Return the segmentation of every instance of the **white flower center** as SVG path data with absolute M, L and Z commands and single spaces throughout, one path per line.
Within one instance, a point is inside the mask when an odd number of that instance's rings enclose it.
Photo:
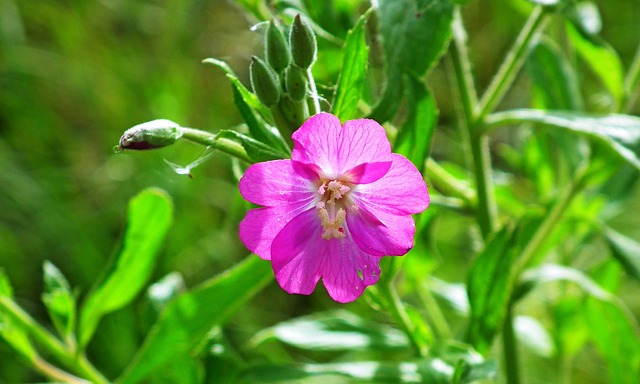
M 346 219 L 345 201 L 348 200 L 348 192 L 352 189 L 346 183 L 339 180 L 333 180 L 329 181 L 325 181 L 318 187 L 318 193 L 321 197 L 320 201 L 315 205 L 323 228 L 322 238 L 328 240 L 332 238 L 341 239 L 345 237 L 345 234 L 343 225 Z

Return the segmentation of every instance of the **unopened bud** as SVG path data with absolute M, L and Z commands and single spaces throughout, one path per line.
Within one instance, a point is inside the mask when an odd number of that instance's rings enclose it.
M 298 101 L 302 100 L 306 96 L 307 84 L 307 78 L 304 70 L 296 65 L 292 64 L 287 68 L 286 73 L 285 83 L 287 91 L 290 96 L 293 100 Z
M 250 66 L 250 80 L 254 92 L 258 98 L 265 106 L 270 107 L 274 106 L 278 101 L 280 97 L 280 93 L 277 75 L 274 72 L 264 61 L 257 57 L 253 56 Z
M 182 135 L 179 125 L 171 121 L 163 119 L 159 119 L 137 125 L 125 131 L 120 140 L 118 150 L 123 150 L 127 149 L 136 150 L 142 150 L 159 148 L 174 144 Z
M 267 29 L 265 37 L 265 51 L 267 62 L 275 71 L 279 73 L 287 67 L 291 60 L 289 49 L 285 38 L 279 27 L 271 20 Z
M 302 68 L 308 68 L 312 65 L 316 58 L 317 46 L 315 34 L 309 25 L 301 19 L 299 13 L 294 19 L 292 24 L 289 38 L 292 57 L 295 64 Z

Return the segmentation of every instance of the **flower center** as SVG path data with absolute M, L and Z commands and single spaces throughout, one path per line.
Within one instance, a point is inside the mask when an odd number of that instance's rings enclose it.
M 323 228 L 322 238 L 328 240 L 332 238 L 341 239 L 345 237 L 344 227 L 343 227 L 346 217 L 346 213 L 344 200 L 348 198 L 347 195 L 351 188 L 345 183 L 338 180 L 333 180 L 329 181 L 325 181 L 318 187 L 318 194 L 321 195 L 321 200 L 315 205 Z

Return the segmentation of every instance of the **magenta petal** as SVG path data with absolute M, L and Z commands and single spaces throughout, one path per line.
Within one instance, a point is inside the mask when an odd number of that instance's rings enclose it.
M 426 185 L 421 174 L 413 164 L 403 156 L 396 154 L 392 154 L 393 163 L 389 171 L 381 178 L 371 183 L 358 185 L 350 194 L 357 206 L 362 207 L 380 219 L 378 212 L 384 212 L 396 215 L 405 215 L 419 213 L 426 209 L 430 201 Z
M 371 255 L 378 256 L 400 256 L 406 254 L 413 246 L 413 242 L 415 231 L 415 224 L 413 218 L 409 215 L 400 215 L 390 214 L 383 211 L 376 212 L 376 217 L 371 213 L 367 212 L 366 208 L 361 207 L 357 212 L 350 211 L 347 215 L 346 219 L 348 228 L 355 242 L 361 250 Z
M 373 182 L 383 177 L 389 170 L 392 164 L 391 160 L 386 162 L 363 163 L 352 168 L 343 175 L 343 179 L 351 182 L 355 184 L 365 184 Z
M 287 223 L 274 239 L 271 247 L 272 265 L 278 284 L 287 292 L 293 294 L 311 294 L 320 278 L 320 267 L 323 260 L 317 253 L 322 249 L 322 243 L 328 241 L 321 238 L 322 228 L 315 210 L 311 209 L 301 213 Z
M 335 239 L 326 240 L 321 237 L 322 229 L 315 210 L 309 210 L 302 213 L 290 221 L 275 238 L 272 245 L 272 265 L 279 285 L 286 291 L 293 294 L 310 294 L 321 277 L 327 290 L 333 300 L 343 303 L 354 301 L 361 295 L 366 287 L 376 283 L 380 274 L 379 263 L 379 258 L 366 254 L 353 242 L 349 234 L 342 240 Z
M 385 131 L 376 121 L 365 119 L 348 121 L 342 126 L 338 118 L 328 113 L 320 113 L 308 119 L 292 136 L 294 143 L 294 148 L 292 154 L 292 159 L 298 161 L 319 166 L 327 177 L 336 177 L 358 165 L 365 163 L 390 161 L 391 149 Z
M 292 219 L 309 208 L 307 204 L 303 202 L 299 204 L 289 204 L 276 207 L 258 208 L 249 210 L 239 226 L 239 237 L 248 249 L 259 256 L 263 259 L 267 260 L 271 260 L 271 246 L 274 239 L 286 224 Z
M 255 204 L 266 206 L 275 206 L 294 202 L 311 201 L 315 196 L 315 188 L 313 185 L 313 178 L 317 179 L 317 173 L 314 173 L 314 168 L 306 165 L 298 164 L 290 160 L 276 160 L 251 165 L 246 171 L 239 183 L 239 188 L 242 195 L 245 199 Z

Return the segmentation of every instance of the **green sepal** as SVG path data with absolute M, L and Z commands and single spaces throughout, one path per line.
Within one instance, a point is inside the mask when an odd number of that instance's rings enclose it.
M 289 39 L 292 57 L 295 64 L 302 68 L 309 68 L 316 59 L 317 48 L 317 44 L 315 35 L 309 24 L 304 21 L 298 13 L 294 19 L 291 28 Z
M 182 133 L 179 125 L 169 120 L 159 119 L 137 125 L 125 131 L 120 140 L 118 150 L 123 150 L 127 149 L 136 150 L 143 150 L 159 148 L 172 145 L 182 137 Z
M 276 72 L 281 73 L 289 64 L 291 60 L 291 56 L 286 39 L 279 27 L 271 20 L 267 29 L 265 37 L 265 54 L 267 62 Z
M 304 99 L 306 95 L 308 81 L 306 75 L 305 71 L 301 68 L 294 64 L 289 66 L 286 70 L 285 83 L 286 89 L 290 97 L 295 101 L 300 101 Z
M 250 80 L 254 92 L 262 104 L 269 107 L 275 106 L 280 98 L 280 91 L 278 83 L 278 78 L 271 67 L 260 58 L 253 56 L 250 66 Z

